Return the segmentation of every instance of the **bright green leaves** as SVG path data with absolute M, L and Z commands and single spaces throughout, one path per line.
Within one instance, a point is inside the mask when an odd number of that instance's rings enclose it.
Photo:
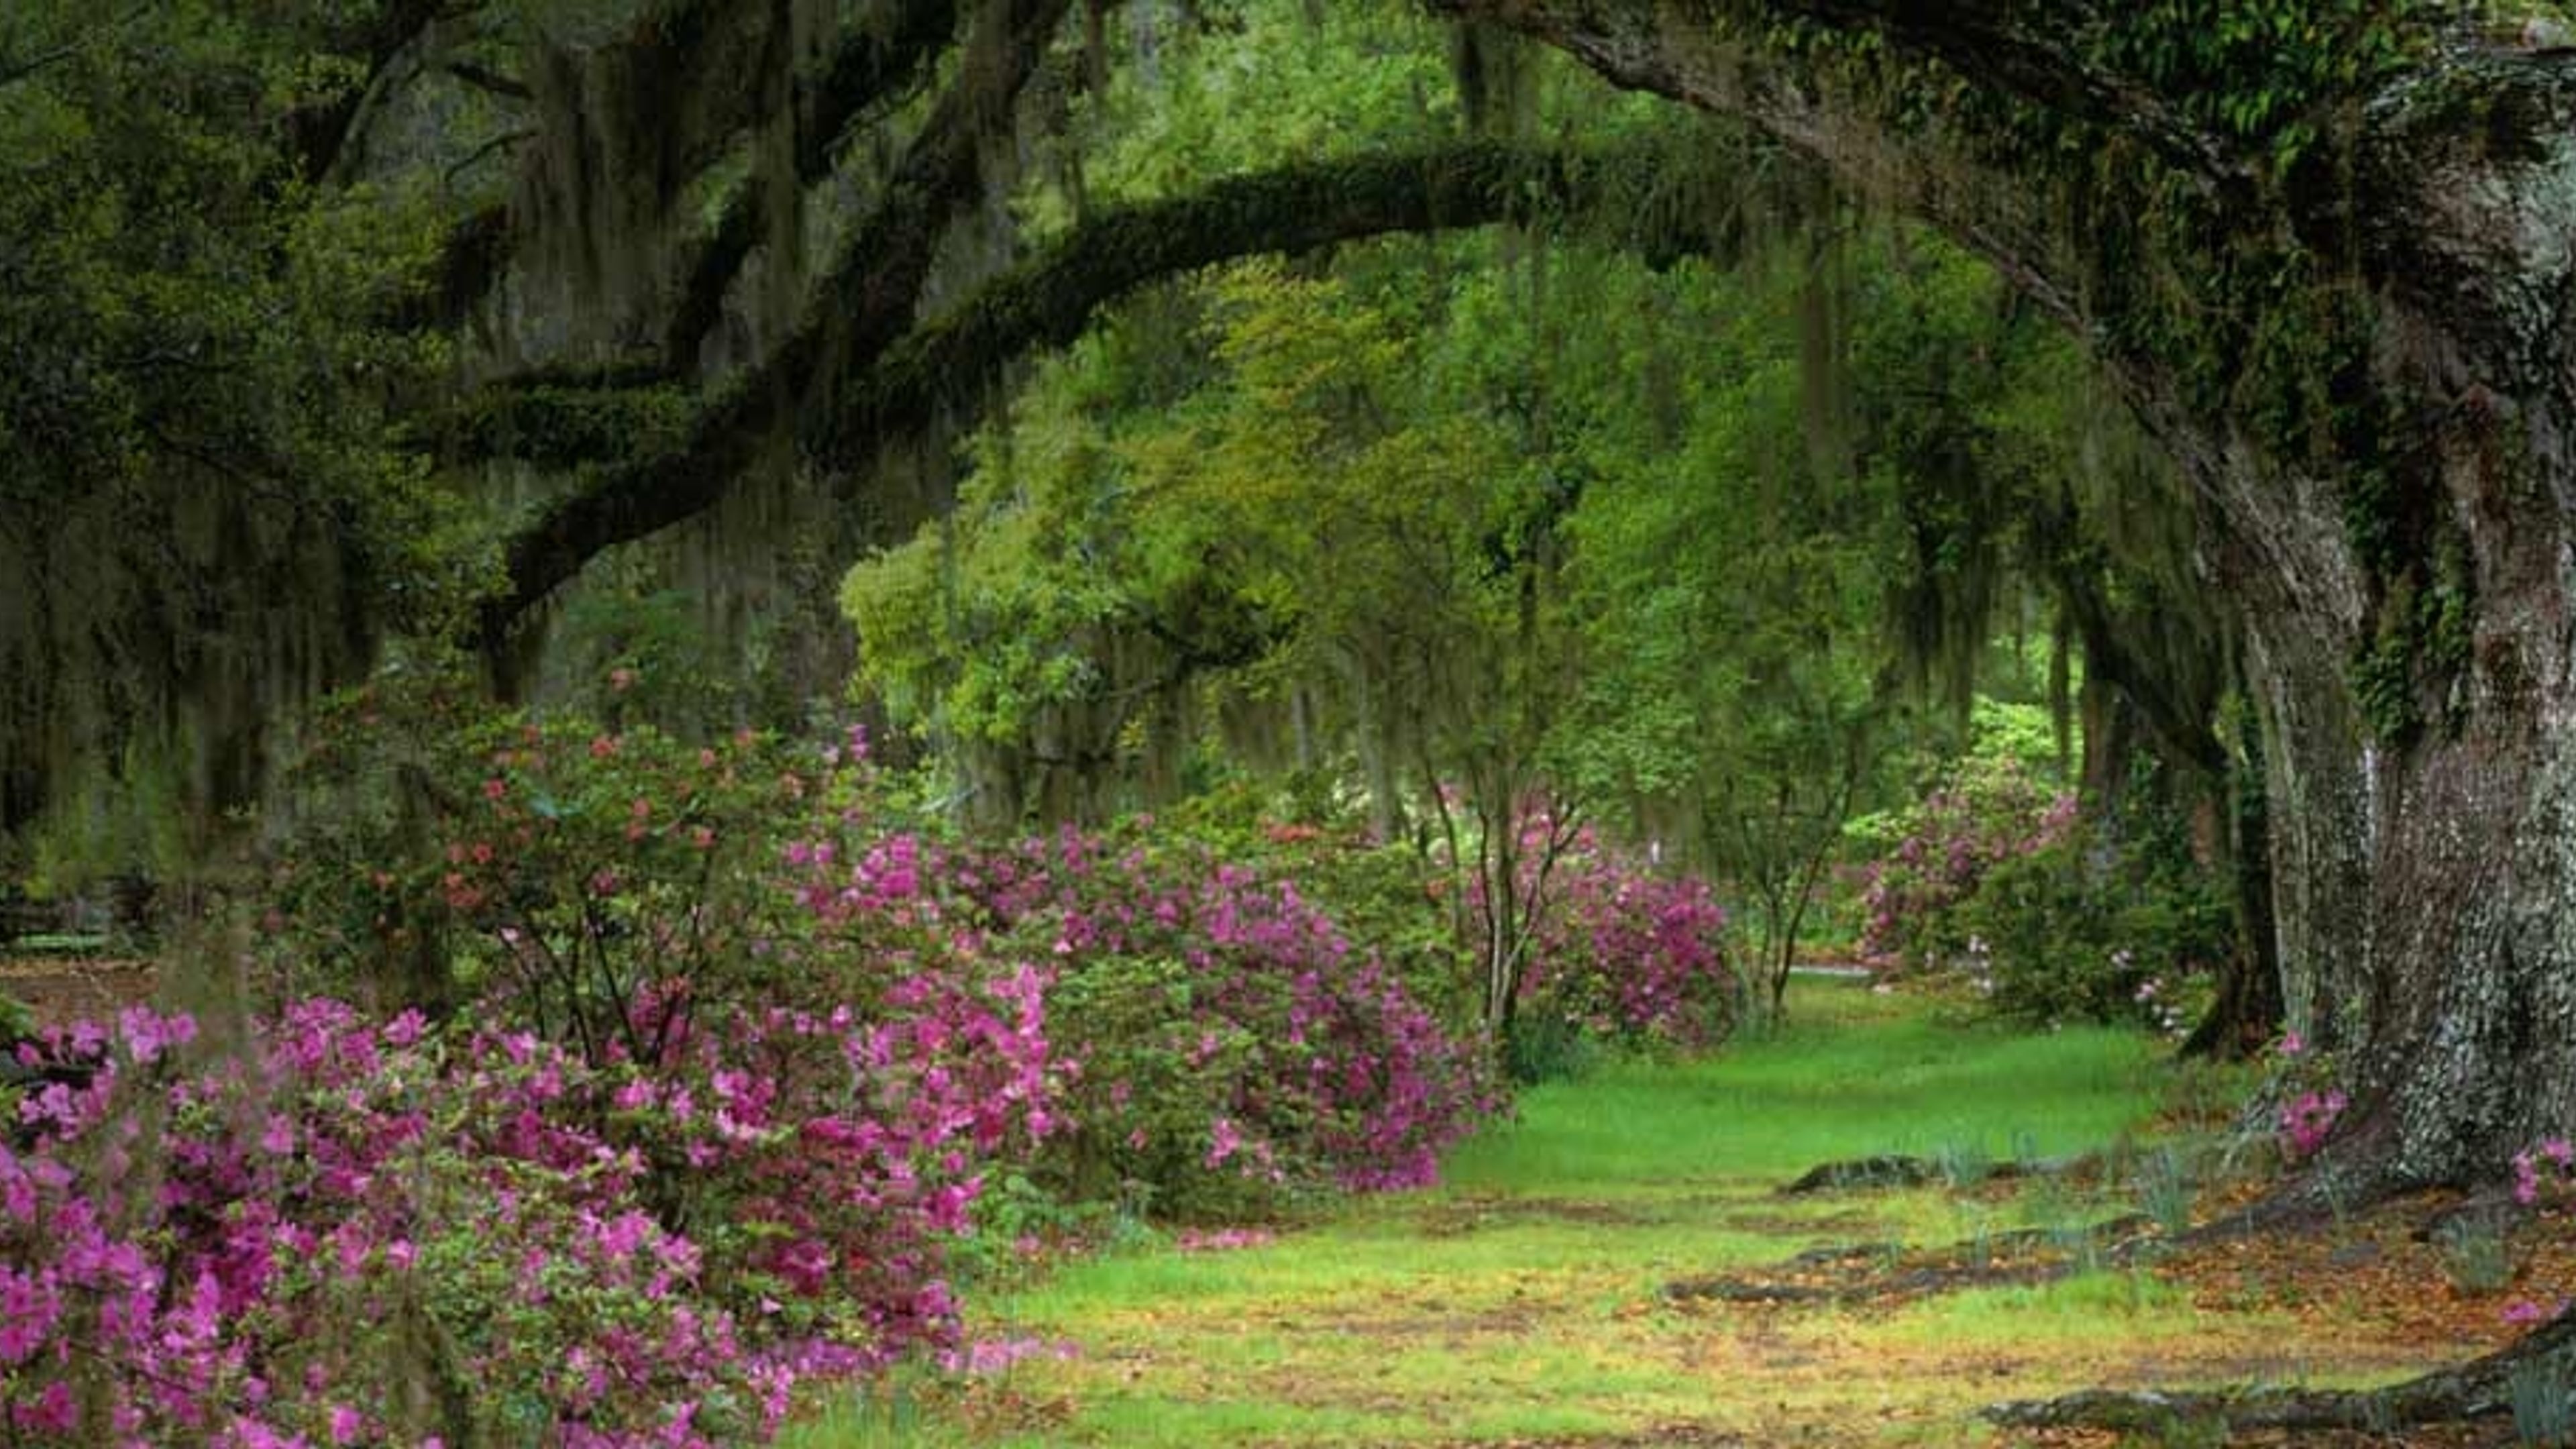
M 1188 191 L 1206 177 L 1382 146 L 1416 145 L 1450 137 L 1454 129 L 1439 23 L 1414 6 L 1379 0 L 1345 0 L 1330 5 L 1226 4 L 1183 8 L 1111 7 L 1104 33 L 1113 61 L 1105 86 L 1078 99 L 1086 127 L 1079 162 L 1083 188 L 1094 199 L 1126 202 Z M 1044 198 L 1035 205 L 1049 213 L 1065 198 Z
M 1117 484 L 1095 423 L 1070 406 L 1065 392 L 1041 385 L 1018 401 L 1007 420 L 982 434 L 954 516 L 850 573 L 842 599 L 860 630 L 863 669 L 897 719 L 956 741 L 1003 741 L 1023 738 L 1044 710 L 1076 701 L 1108 681 L 1087 647 L 1119 614 L 1119 584 L 1132 575 L 1126 525 L 1107 504 Z

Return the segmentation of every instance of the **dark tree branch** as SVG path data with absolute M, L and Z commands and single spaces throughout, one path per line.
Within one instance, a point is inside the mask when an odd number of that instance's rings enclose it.
M 1218 181 L 1189 196 L 1097 213 L 1037 256 L 991 281 L 935 324 L 844 353 L 839 376 L 814 376 L 826 356 L 811 326 L 754 376 L 711 403 L 679 449 L 608 470 L 597 484 L 546 510 L 507 549 L 509 588 L 483 612 L 483 643 L 497 647 L 524 612 L 608 547 L 642 538 L 708 511 L 726 495 L 794 394 L 837 394 L 838 402 L 808 444 L 822 458 L 843 461 L 920 428 L 942 398 L 978 396 L 1018 355 L 1071 341 L 1099 308 L 1145 283 L 1231 258 L 1270 252 L 1297 252 L 1374 235 L 1474 226 L 1545 211 L 1585 214 L 1644 154 L 1557 154 L 1474 141 L 1416 154 L 1300 164 Z M 595 392 L 545 402 L 568 410 L 602 405 Z M 854 283 L 844 292 L 865 306 L 872 295 Z M 886 319 L 862 317 L 860 328 L 870 336 Z
M 1774 10 L 1840 30 L 1875 32 L 1900 52 L 1935 59 L 1986 88 L 2024 99 L 2062 115 L 2135 136 L 2168 163 L 2212 189 L 2239 187 L 2249 179 L 2243 160 L 2175 109 L 2151 86 L 2103 67 L 2084 54 L 2087 43 L 2097 42 L 2106 19 L 2100 6 L 2085 0 L 2035 6 L 2024 0 L 1776 0 Z
M 518 129 L 497 134 L 445 168 L 442 178 L 451 185 L 462 174 L 488 157 L 514 148 L 535 139 L 537 133 L 531 129 Z
M 2069 251 L 2062 218 L 2047 211 L 2028 186 L 1970 150 L 1971 139 L 1947 128 L 1905 128 L 1888 123 L 1869 98 L 1841 94 L 1832 83 L 1797 66 L 1765 66 L 1742 35 L 1746 6 L 1715 0 L 1672 0 L 1656 5 L 1591 3 L 1587 0 L 1430 0 L 1434 8 L 1468 19 L 1501 25 L 1563 50 L 1619 86 L 1659 94 L 1703 111 L 1731 117 L 1820 164 L 1845 188 L 1921 217 L 1987 259 L 2049 314 L 2072 326 L 2084 325 L 2086 280 Z
M 799 186 L 813 185 L 829 173 L 840 138 L 854 120 L 884 98 L 918 81 L 954 39 L 957 18 L 954 0 L 919 0 L 902 6 L 889 29 L 846 36 L 815 80 L 796 132 L 795 179 Z M 762 219 L 757 184 L 745 184 L 730 197 L 715 228 L 689 264 L 681 300 L 664 332 L 663 350 L 668 368 L 682 376 L 721 316 L 724 297 L 760 238 Z
M 396 0 L 365 29 L 340 41 L 342 47 L 364 57 L 365 79 L 334 93 L 322 103 L 296 112 L 288 118 L 287 131 L 293 149 L 297 174 L 311 182 L 329 175 L 350 141 L 360 115 L 395 60 L 448 12 L 442 0 Z
M 426 329 L 455 323 L 467 317 L 477 302 L 489 292 L 506 264 L 510 243 L 511 212 L 507 206 L 495 202 L 470 214 L 451 229 L 430 269 L 426 286 L 385 320 L 395 328 Z
M 2153 1432 L 2192 1422 L 2223 1421 L 2231 1433 L 2257 1430 L 2394 1432 L 2416 1427 L 2500 1415 L 2511 1410 L 2513 1377 L 2522 1372 L 2554 1373 L 2562 1383 L 2576 1352 L 2576 1319 L 2564 1313 L 2524 1338 L 2493 1353 L 2386 1388 L 2354 1390 L 2262 1388 L 2193 1392 L 2091 1390 L 2054 1399 L 1998 1404 L 1984 1411 L 1988 1420 L 2010 1427 L 2091 1427 Z
M 817 179 L 829 166 L 831 156 L 852 121 L 879 103 L 910 89 L 935 57 L 951 43 L 957 28 L 956 0 L 909 0 L 888 23 L 846 35 L 810 86 L 807 112 L 800 119 L 797 165 L 800 178 Z
M 672 150 L 657 163 L 671 177 L 696 176 L 748 128 L 775 122 L 779 108 L 799 104 L 794 123 L 798 183 L 809 186 L 828 173 L 836 139 L 872 103 L 926 75 L 955 36 L 955 0 L 916 0 L 903 6 L 890 26 L 847 33 L 798 103 L 791 87 L 739 84 L 746 49 L 779 48 L 784 40 L 771 29 L 728 23 L 740 0 L 690 0 L 664 10 L 619 41 L 639 70 L 662 76 L 661 86 L 676 96 L 715 93 L 732 99 L 699 118 L 691 134 L 669 137 Z M 730 199 L 714 233 L 690 264 L 680 305 L 668 330 L 668 375 L 677 378 L 720 313 L 723 296 L 761 235 L 756 189 L 744 186 Z M 455 323 L 498 278 L 515 239 L 508 210 L 496 206 L 469 216 L 449 239 L 439 270 L 438 307 L 401 320 L 416 327 Z M 534 102 L 538 91 L 529 81 L 464 60 L 450 60 L 440 68 L 462 82 L 515 101 Z M 762 53 L 749 72 L 763 74 L 774 58 Z M 480 153 L 451 168 L 451 176 L 480 158 Z
M 1467 142 L 1424 152 L 1301 164 L 1221 179 L 1187 196 L 1100 212 L 1012 271 L 996 278 L 947 314 L 902 340 L 843 400 L 814 440 L 816 453 L 831 462 L 850 462 L 875 441 L 898 435 L 946 399 L 973 396 L 1019 355 L 1072 342 L 1099 308 L 1149 282 L 1238 257 L 1272 253 L 1295 254 L 1371 236 L 1480 226 L 1548 211 L 1572 215 L 1592 213 L 1610 178 L 1645 154 L 1530 151 L 1492 142 Z
M 103 36 L 128 24 L 148 12 L 149 5 L 137 5 L 74 35 L 71 39 L 22 59 L 0 58 L 0 89 L 15 85 L 69 59 Z
M 449 61 L 441 68 L 449 75 L 473 87 L 513 100 L 524 102 L 534 99 L 533 89 L 524 81 L 492 70 L 469 60 L 458 59 Z
M 819 311 L 776 350 L 706 404 L 682 445 L 613 470 L 599 484 L 558 502 L 508 544 L 505 561 L 508 587 L 482 610 L 480 636 L 487 653 L 498 660 L 518 618 L 603 550 L 701 514 L 718 502 L 817 386 L 872 363 L 906 330 L 946 228 L 977 198 L 979 137 L 1034 71 L 1070 0 L 1004 0 L 970 40 L 958 75 L 941 97 L 871 213 L 854 229 L 821 289 Z

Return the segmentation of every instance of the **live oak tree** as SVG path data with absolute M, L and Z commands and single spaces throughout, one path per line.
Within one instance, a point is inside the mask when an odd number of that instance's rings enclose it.
M 2425 4 L 1952 5 L 1828 1 L 1769 5 L 1476 3 L 1453 8 L 1561 44 L 1618 81 L 1733 114 L 1817 156 L 1858 190 L 1949 229 L 2089 341 L 2191 483 L 2209 522 L 2209 585 L 2238 605 L 2273 806 L 2272 857 L 2290 1020 L 2332 1054 L 2355 1102 L 2317 1171 L 2350 1191 L 2492 1174 L 2510 1152 L 2576 1119 L 2576 682 L 2569 657 L 2570 339 L 2558 299 L 2576 278 L 2567 238 L 2576 201 L 2576 68 L 2547 17 Z
M 151 797 L 186 849 L 207 839 L 188 801 L 241 796 L 258 772 L 259 738 L 281 707 L 354 668 L 435 571 L 437 519 L 417 456 L 389 438 L 389 402 L 435 360 L 437 342 L 373 323 L 439 238 L 438 217 L 405 186 L 320 184 L 340 159 L 339 100 L 364 82 L 388 37 L 363 18 L 254 23 L 224 6 L 180 0 L 141 7 L 19 3 L 0 16 L 0 776 L 0 837 L 45 804 L 91 806 L 106 794 L 100 765 L 172 785 Z
M 1082 179 L 1071 136 L 1108 68 L 1147 73 L 1196 23 L 1166 7 L 890 2 L 846 18 L 835 5 L 676 0 L 568 6 L 525 0 L 385 0 L 297 12 L 215 1 L 114 12 L 48 0 L 0 20 L 0 154 L 8 168 L 7 512 L 0 516 L 0 831 L 147 783 L 207 823 L 259 793 L 269 725 L 294 701 L 359 674 L 391 631 L 470 645 L 508 693 L 521 690 L 567 587 L 647 539 L 742 606 L 829 595 L 829 573 L 782 578 L 780 539 L 807 535 L 827 561 L 897 532 L 945 498 L 944 445 L 1022 351 L 1073 337 L 1100 305 L 1148 281 L 1225 257 L 1484 220 L 1614 183 L 1617 163 L 1471 139 L 1432 112 L 1385 151 L 1271 153 L 1234 172 Z

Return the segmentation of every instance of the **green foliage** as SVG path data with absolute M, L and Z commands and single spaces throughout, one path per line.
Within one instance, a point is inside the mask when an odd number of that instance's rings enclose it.
M 2495 1216 L 2471 1214 L 2450 1219 L 2435 1234 L 2443 1271 L 2452 1286 L 2465 1295 L 2487 1295 L 2499 1292 L 2513 1284 L 2516 1268 L 2507 1225 Z
M 1600 1034 L 1586 1029 L 1582 1023 L 1562 1011 L 1538 1011 L 1519 1015 L 1503 1045 L 1503 1069 L 1510 1081 L 1524 1086 L 1583 1079 L 1603 1060 L 1607 1047 Z
M 1453 88 L 1447 82 L 1442 23 L 1416 7 L 1371 0 L 1316 6 L 1229 2 L 1134 17 L 1110 28 L 1113 50 L 1107 85 L 1082 97 L 1090 130 L 1078 159 L 1086 195 L 1099 200 L 1123 200 L 1174 194 L 1208 174 L 1248 170 L 1282 161 L 1444 137 L 1457 120 Z
M 251 7 L 197 0 L 112 8 L 30 0 L 0 21 L 0 323 L 0 579 L 0 833 L 53 811 L 58 859 L 112 849 L 105 866 L 178 868 L 206 854 L 222 809 L 247 804 L 260 789 L 268 724 L 288 704 L 357 674 L 386 626 L 439 627 L 469 574 L 455 516 L 392 421 L 406 394 L 428 386 L 445 361 L 442 343 L 388 322 L 418 283 L 442 236 L 443 218 L 431 187 L 389 181 L 324 186 L 298 148 L 366 77 L 358 49 L 373 5 Z
M 2122 24 L 2103 27 L 2102 59 L 2168 95 L 2178 97 L 2192 118 L 2219 134 L 2254 146 L 2275 169 L 2286 170 L 2319 138 L 2318 107 L 2393 72 L 2424 39 L 2409 13 L 2419 6 L 2379 0 L 2157 0 L 2124 12 Z
M 2192 860 L 2175 821 L 2140 829 L 2142 812 L 2132 810 L 2121 823 L 2130 834 L 2114 836 L 2094 822 L 2030 852 L 2003 859 L 1986 872 L 1973 894 L 1948 913 L 1940 930 L 1951 938 L 1995 1011 L 2032 1024 L 2135 1020 L 2170 1031 L 2185 1026 L 2170 1003 L 2184 980 L 2221 960 L 2230 939 L 2230 917 L 2222 896 Z
M 2505 1380 L 2506 1399 L 2513 1421 L 2516 1444 L 2555 1447 L 2576 1440 L 2576 1381 L 2571 1381 L 2564 1355 L 2535 1357 L 2515 1365 Z
M 2136 1174 L 2136 1188 L 2140 1206 L 2167 1238 L 2177 1237 L 2191 1228 L 2198 1193 L 2189 1162 L 2179 1148 L 2169 1144 L 2160 1146 L 2142 1160 Z
M 507 996 L 542 1031 L 595 1053 L 612 1044 L 642 1059 L 637 996 L 660 983 L 680 983 L 714 1001 L 751 1001 L 788 965 L 793 918 L 772 879 L 779 838 L 827 786 L 831 769 L 750 731 L 699 747 L 643 724 L 620 729 L 569 713 L 538 717 L 490 711 L 460 679 L 395 676 L 337 699 L 317 720 L 296 781 L 309 800 L 332 803 L 304 821 L 271 886 L 276 908 L 298 928 L 269 942 L 281 998 L 323 992 L 441 1007 L 467 994 Z
M 1153 830 L 1195 843 L 1216 858 L 1258 864 L 1265 872 L 1293 881 L 1355 942 L 1364 943 L 1441 1021 L 1461 1029 L 1472 1022 L 1477 1003 L 1470 999 L 1464 947 L 1441 900 L 1443 875 L 1411 842 L 1374 840 L 1358 801 L 1299 802 L 1294 794 L 1267 793 L 1239 775 L 1200 793 L 1150 820 Z
M 1111 1091 L 1095 1123 L 1078 1125 L 1055 1145 L 1050 1176 L 1062 1201 L 1131 1202 L 1136 1209 L 1178 1221 L 1235 1221 L 1267 1213 L 1275 1203 L 1275 1186 L 1256 1173 L 1208 1168 L 1208 1123 L 1230 1107 L 1230 1087 L 1262 1045 L 1239 1027 L 1203 1034 L 1191 1029 L 1193 997 L 1201 974 L 1179 958 L 1129 955 L 1106 958 L 1068 976 L 1050 995 L 1050 1029 L 1059 1039 L 1086 1044 L 1085 1069 Z

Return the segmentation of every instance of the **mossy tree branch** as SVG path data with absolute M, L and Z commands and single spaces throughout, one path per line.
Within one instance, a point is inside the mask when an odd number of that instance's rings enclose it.
M 703 514 L 723 499 L 768 436 L 780 397 L 822 395 L 836 399 L 804 439 L 809 454 L 835 463 L 860 458 L 871 446 L 909 435 L 942 399 L 977 395 L 1019 355 L 1071 341 L 1100 308 L 1144 284 L 1238 256 L 1298 252 L 1372 236 L 1607 212 L 1601 202 L 1654 159 L 1650 149 L 1564 153 L 1477 141 L 1413 152 L 1298 164 L 1218 180 L 1186 196 L 1097 212 L 1028 260 L 993 279 L 934 322 L 887 337 L 882 316 L 861 316 L 833 374 L 813 322 L 756 376 L 709 401 L 675 446 L 614 464 L 596 482 L 538 516 L 507 548 L 509 590 L 485 608 L 482 640 L 488 649 L 504 641 L 520 616 L 607 547 L 643 538 Z M 633 389 L 564 387 L 509 393 L 506 420 L 482 430 L 484 438 L 519 437 L 559 465 L 635 435 L 599 419 L 653 405 Z M 842 294 L 864 308 L 873 295 L 852 276 Z
M 705 401 L 675 447 L 654 450 L 608 470 L 597 484 L 557 501 L 505 547 L 506 589 L 481 610 L 480 640 L 497 661 L 519 618 L 605 548 L 649 535 L 712 508 L 802 407 L 818 383 L 876 360 L 909 326 L 943 234 L 979 193 L 979 139 L 1038 64 L 1070 0 L 1008 0 L 983 17 L 961 66 L 870 211 L 852 230 L 819 288 L 816 312 L 772 353 Z M 542 389 L 518 391 L 521 406 L 563 412 L 572 397 Z M 540 413 L 522 412 L 507 431 L 533 437 L 547 433 Z
M 743 99 L 707 128 L 707 140 L 729 139 L 747 128 L 786 123 L 793 129 L 793 181 L 806 188 L 825 180 L 852 125 L 924 84 L 939 60 L 959 43 L 959 8 L 954 0 L 907 0 L 882 22 L 846 31 L 826 58 L 792 85 L 765 97 L 773 106 L 793 106 L 792 117 L 764 112 L 758 90 L 735 87 Z M 714 225 L 683 262 L 680 299 L 662 336 L 662 369 L 673 381 L 686 376 L 698 347 L 720 318 L 726 293 L 763 237 L 765 218 L 758 184 L 743 184 L 729 195 Z M 514 237 L 510 206 L 495 202 L 458 221 L 434 266 L 429 293 L 397 321 L 416 328 L 449 325 L 463 319 L 502 275 Z M 698 0 L 673 11 L 628 43 L 674 57 L 709 49 L 707 37 L 730 22 L 719 0 Z M 499 77 L 468 62 L 451 61 L 443 68 L 468 84 L 524 105 L 534 101 L 534 89 L 516 77 Z M 674 171 L 693 172 L 713 158 L 701 149 L 674 160 Z M 443 17 L 452 13 L 437 0 L 406 0 L 414 7 Z
M 841 139 L 859 116 L 919 83 L 956 36 L 958 7 L 950 0 L 915 0 L 900 6 L 888 25 L 846 35 L 817 75 L 797 123 L 793 178 L 800 187 L 814 185 L 828 174 Z M 729 197 L 715 226 L 687 263 L 681 298 L 662 337 L 663 361 L 673 375 L 685 375 L 702 342 L 720 321 L 725 295 L 762 237 L 764 219 L 757 185 L 745 184 Z

